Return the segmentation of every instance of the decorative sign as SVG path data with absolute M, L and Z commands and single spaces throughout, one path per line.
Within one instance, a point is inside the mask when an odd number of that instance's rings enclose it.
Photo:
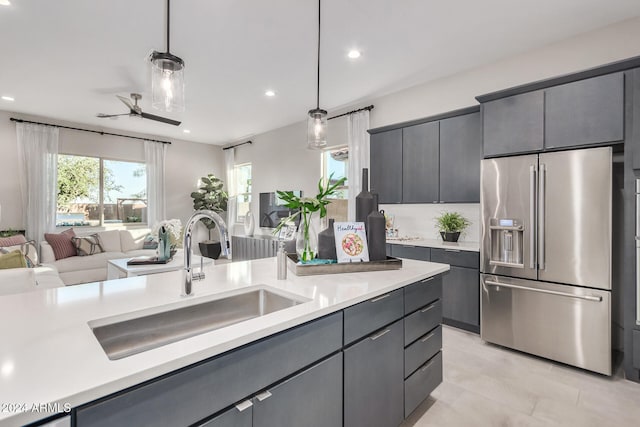
M 337 259 L 338 263 L 353 262 L 369 262 L 369 257 L 365 227 L 364 222 L 335 222 L 334 225 Z

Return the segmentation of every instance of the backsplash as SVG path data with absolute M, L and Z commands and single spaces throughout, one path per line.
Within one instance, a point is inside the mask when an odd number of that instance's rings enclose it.
M 435 218 L 444 212 L 457 212 L 461 214 L 471 222 L 471 224 L 460 237 L 460 241 L 478 242 L 480 239 L 479 235 L 480 223 L 480 204 L 457 204 L 381 204 L 379 209 L 382 209 L 387 213 L 395 216 L 394 228 L 398 228 L 399 236 L 416 237 L 439 239 L 440 236 L 435 226 Z

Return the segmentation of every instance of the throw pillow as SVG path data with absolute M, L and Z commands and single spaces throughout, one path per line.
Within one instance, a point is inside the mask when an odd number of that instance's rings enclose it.
M 31 240 L 17 245 L 4 247 L 0 247 L 0 253 L 7 254 L 16 250 L 19 250 L 23 255 L 27 263 L 27 268 L 32 268 L 39 265 L 39 260 L 35 241 Z
M 14 251 L 7 254 L 0 255 L 0 269 L 24 268 L 28 267 L 27 266 L 25 259 L 21 251 L 19 250 Z
M 18 234 L 13 236 L 7 237 L 0 237 L 0 247 L 6 247 L 19 245 L 27 242 L 25 236 L 21 234 Z
M 101 245 L 97 234 L 93 234 L 89 236 L 77 237 L 72 237 L 72 241 L 77 251 L 78 256 L 86 256 L 104 252 L 104 251 Z
M 72 228 L 58 234 L 52 233 L 45 233 L 45 239 L 52 248 L 56 260 L 58 260 L 78 255 L 75 247 L 71 239 L 71 238 L 76 236 Z

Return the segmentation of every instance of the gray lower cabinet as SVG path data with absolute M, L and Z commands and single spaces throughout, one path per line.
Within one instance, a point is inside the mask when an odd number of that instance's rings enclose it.
M 395 129 L 371 135 L 370 140 L 370 188 L 372 192 L 377 192 L 379 196 L 379 203 L 402 203 L 403 184 L 402 179 L 403 158 L 402 129 Z
M 442 352 L 439 352 L 409 377 L 405 381 L 404 389 L 405 397 L 405 417 L 408 417 L 419 405 L 443 380 L 443 367 Z
M 573 147 L 582 145 L 622 141 L 624 137 L 624 73 L 616 73 L 591 78 L 545 89 L 545 148 Z
M 480 112 L 445 119 L 440 121 L 440 137 L 439 152 L 440 156 L 439 169 L 439 201 L 446 203 L 478 203 L 480 199 L 480 167 L 482 156 L 482 145 L 480 141 Z
M 253 427 L 275 427 L 294 426 L 317 427 L 338 427 L 342 425 L 343 354 L 341 352 L 310 368 L 286 381 L 259 394 L 254 398 L 253 419 Z
M 402 203 L 436 203 L 440 200 L 439 189 L 440 172 L 439 153 L 439 123 L 438 121 L 402 128 L 402 154 L 403 158 L 402 169 Z
M 483 150 L 484 157 L 490 157 L 508 154 L 541 151 L 544 146 L 544 93 L 542 90 L 508 97 L 487 102 L 482 104 Z
M 449 264 L 451 270 L 442 277 L 442 291 L 443 323 L 479 334 L 480 324 L 480 294 L 479 271 L 479 252 L 449 250 L 433 248 L 431 252 L 432 261 Z
M 367 337 L 344 350 L 344 425 L 351 427 L 396 427 L 404 420 L 403 359 L 403 321 L 400 320 Z

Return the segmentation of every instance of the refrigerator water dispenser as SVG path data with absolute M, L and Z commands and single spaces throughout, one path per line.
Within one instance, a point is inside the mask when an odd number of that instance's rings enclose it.
M 523 236 L 524 228 L 521 220 L 516 219 L 498 218 L 492 218 L 490 221 L 490 232 L 491 252 L 490 265 L 521 268 L 524 268 L 523 259 Z

